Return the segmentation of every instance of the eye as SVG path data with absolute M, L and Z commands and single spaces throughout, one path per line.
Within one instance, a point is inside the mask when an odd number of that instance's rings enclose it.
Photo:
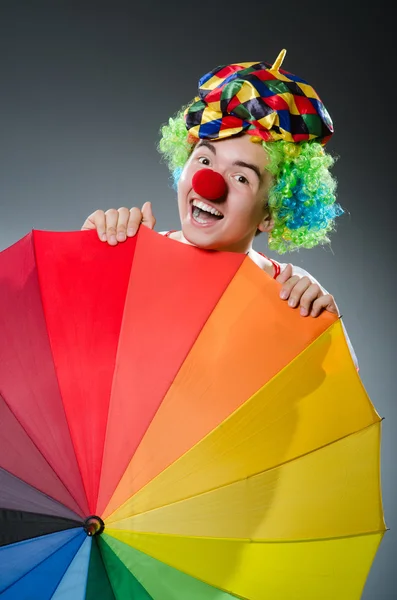
M 210 165 L 210 159 L 204 156 L 200 156 L 199 158 L 198 156 L 198 162 L 200 162 L 202 164 L 207 166 Z
M 238 182 L 241 183 L 245 184 L 249 184 L 249 182 L 247 178 L 245 176 L 241 175 L 236 175 L 235 177 Z

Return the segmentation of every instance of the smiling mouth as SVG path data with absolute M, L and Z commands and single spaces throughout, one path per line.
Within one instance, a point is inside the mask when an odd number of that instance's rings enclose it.
M 192 217 L 195 222 L 202 225 L 207 225 L 221 220 L 225 217 L 219 210 L 212 206 L 198 199 L 194 199 L 191 204 Z

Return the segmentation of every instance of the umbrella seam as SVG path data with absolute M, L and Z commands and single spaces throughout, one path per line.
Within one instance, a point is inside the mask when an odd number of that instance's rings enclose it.
M 380 529 L 367 532 L 358 533 L 354 534 L 319 538 L 310 538 L 293 540 L 289 539 L 272 540 L 264 538 L 259 538 L 255 539 L 251 538 L 232 538 L 203 536 L 195 536 L 178 534 L 166 533 L 142 532 L 130 532 L 137 536 L 156 536 L 187 539 L 210 540 L 224 541 L 232 543 L 235 542 L 243 542 L 253 544 L 292 544 L 313 543 L 347 539 L 362 537 L 366 537 L 380 534 L 384 535 L 390 529 L 386 528 L 387 529 Z M 106 533 L 111 537 L 118 539 L 108 531 L 121 531 L 110 528 Z

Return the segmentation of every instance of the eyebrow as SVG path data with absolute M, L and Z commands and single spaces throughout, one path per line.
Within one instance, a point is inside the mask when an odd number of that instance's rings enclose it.
M 243 161 L 238 160 L 238 161 L 233 162 L 233 166 L 239 166 L 248 168 L 255 172 L 260 182 L 262 182 L 262 176 L 258 167 L 254 164 Z M 196 147 L 196 149 L 197 149 L 203 146 L 208 148 L 215 156 L 216 154 L 216 150 L 214 145 L 209 142 L 205 140 L 201 140 Z

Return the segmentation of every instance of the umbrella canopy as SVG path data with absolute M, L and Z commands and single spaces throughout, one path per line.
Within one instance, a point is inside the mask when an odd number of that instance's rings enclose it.
M 137 236 L 114 248 L 99 242 L 95 232 L 61 233 L 34 231 L 0 254 L 0 600 L 103 600 L 227 600 L 231 598 L 309 600 L 359 599 L 385 529 L 381 500 L 379 466 L 381 421 L 362 384 L 346 345 L 340 318 L 325 312 L 318 319 L 305 319 L 279 299 L 279 285 L 243 254 L 204 251 L 175 242 L 142 227 Z

